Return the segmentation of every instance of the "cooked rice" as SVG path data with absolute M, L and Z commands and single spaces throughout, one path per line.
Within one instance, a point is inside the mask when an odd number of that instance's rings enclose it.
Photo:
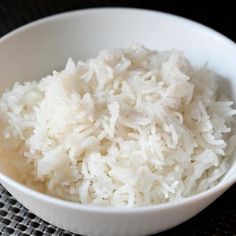
M 208 189 L 217 184 L 228 168 L 228 158 L 234 147 L 235 136 L 231 132 L 233 117 L 236 113 L 231 107 L 233 103 L 217 93 L 217 76 L 206 68 L 194 68 L 180 51 L 161 52 L 153 51 L 136 44 L 127 49 L 106 50 L 99 53 L 98 57 L 75 64 L 70 58 L 64 70 L 60 72 L 55 71 L 38 82 L 15 83 L 12 89 L 3 93 L 0 102 L 1 121 L 3 125 L 2 134 L 5 143 L 3 147 L 14 152 L 34 168 L 25 181 L 29 186 L 32 173 L 35 180 L 45 186 L 46 193 L 65 199 L 86 204 L 121 206 L 133 207 L 179 200 Z

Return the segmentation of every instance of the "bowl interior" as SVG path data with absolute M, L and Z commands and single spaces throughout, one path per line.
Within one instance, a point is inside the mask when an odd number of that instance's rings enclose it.
M 68 13 L 44 19 L 32 24 L 26 26 L 4 37 L 0 41 L 0 77 L 1 89 L 11 85 L 16 81 L 22 82 L 29 80 L 37 80 L 51 72 L 54 69 L 58 69 L 65 65 L 67 58 L 71 57 L 76 60 L 80 59 L 83 60 L 97 54 L 101 49 L 123 47 L 129 46 L 133 42 L 141 43 L 147 47 L 154 49 L 161 50 L 179 49 L 185 52 L 187 56 L 194 65 L 202 65 L 207 63 L 209 68 L 213 70 L 222 77 L 221 88 L 227 94 L 235 101 L 236 89 L 236 47 L 234 43 L 216 32 L 196 23 L 174 16 L 157 12 L 127 9 L 94 9 Z M 236 163 L 234 158 L 234 166 L 224 180 L 227 181 L 232 178 L 236 178 L 235 174 Z M 3 169 L 11 176 L 10 170 L 5 167 L 10 163 L 2 162 Z

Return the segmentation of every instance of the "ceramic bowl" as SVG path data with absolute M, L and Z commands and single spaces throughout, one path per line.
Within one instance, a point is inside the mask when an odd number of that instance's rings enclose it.
M 133 42 L 138 42 L 149 48 L 160 50 L 169 50 L 173 48 L 182 50 L 194 65 L 202 65 L 207 62 L 208 67 L 227 79 L 227 83 L 222 83 L 222 87 L 235 101 L 236 87 L 236 46 L 232 41 L 220 34 L 200 24 L 172 15 L 159 12 L 124 8 L 101 8 L 76 11 L 61 14 L 46 18 L 27 25 L 12 32 L 0 39 L 0 79 L 1 89 L 11 85 L 16 81 L 36 80 L 50 73 L 53 69 L 62 67 L 66 62 L 67 58 L 71 57 L 76 60 L 88 58 L 97 54 L 101 49 L 123 47 L 129 46 Z M 61 228 L 84 235 L 111 235 L 115 236 L 122 235 L 146 235 L 156 233 L 173 227 L 191 218 L 211 203 L 236 181 L 236 165 L 235 157 L 232 161 L 232 167 L 222 181 L 216 186 L 209 190 L 176 203 L 167 203 L 158 205 L 129 209 L 106 207 L 88 206 L 57 199 L 32 190 L 22 185 L 12 178 L 9 168 L 3 167 L 0 176 L 0 183 L 21 203 L 32 212 L 46 221 Z

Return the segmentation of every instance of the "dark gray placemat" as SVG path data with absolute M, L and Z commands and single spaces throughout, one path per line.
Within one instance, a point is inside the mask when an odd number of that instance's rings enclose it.
M 18 202 L 0 185 L 0 232 L 5 236 L 9 235 L 20 236 L 29 236 L 33 235 L 36 236 L 40 236 L 44 235 L 47 236 L 51 235 L 64 236 L 72 235 L 74 236 L 77 234 L 72 234 L 66 231 L 60 229 L 54 226 L 48 224 L 30 212 L 25 208 Z
M 231 3 L 221 4 L 221 1 L 204 1 L 204 4 L 199 1 L 190 1 L 156 0 L 143 1 L 133 0 L 92 0 L 88 1 L 84 0 L 0 0 L 0 36 L 24 24 L 46 16 L 70 10 L 90 7 L 107 6 L 120 6 L 139 7 L 153 9 L 170 12 L 175 14 L 184 16 L 208 25 L 218 30 L 227 35 L 236 41 L 236 31 L 230 22 L 235 22 L 236 18 L 234 7 L 228 5 Z M 236 235 L 236 203 L 235 199 L 236 193 L 236 185 L 229 190 L 219 199 L 209 207 L 192 219 L 181 225 L 159 235 L 166 236 L 216 235 L 216 236 L 227 235 L 231 236 Z M 70 235 L 75 235 L 57 228 L 44 222 L 26 209 L 19 203 L 0 185 L 0 235 L 6 236 L 9 235 L 23 236 L 30 235 L 36 236 L 43 235 L 57 235 L 61 236 Z M 218 5 L 218 9 L 212 7 Z

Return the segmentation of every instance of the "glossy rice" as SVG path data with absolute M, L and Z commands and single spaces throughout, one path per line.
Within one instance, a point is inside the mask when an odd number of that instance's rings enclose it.
M 13 87 L 2 94 L 0 101 L 2 147 L 21 157 L 31 168 L 25 179 L 25 184 L 29 184 L 31 179 L 43 186 L 46 193 L 61 198 L 85 204 L 122 207 L 134 207 L 181 200 L 181 199 L 206 190 L 217 184 L 228 169 L 230 155 L 233 151 L 236 139 L 232 131 L 236 110 L 232 109 L 233 102 L 218 92 L 218 77 L 205 67 L 194 68 L 180 51 L 172 51 L 160 52 L 147 49 L 137 44 L 125 49 L 103 50 L 97 57 L 75 64 L 70 58 L 64 70 L 53 73 L 37 82 L 16 83 Z

